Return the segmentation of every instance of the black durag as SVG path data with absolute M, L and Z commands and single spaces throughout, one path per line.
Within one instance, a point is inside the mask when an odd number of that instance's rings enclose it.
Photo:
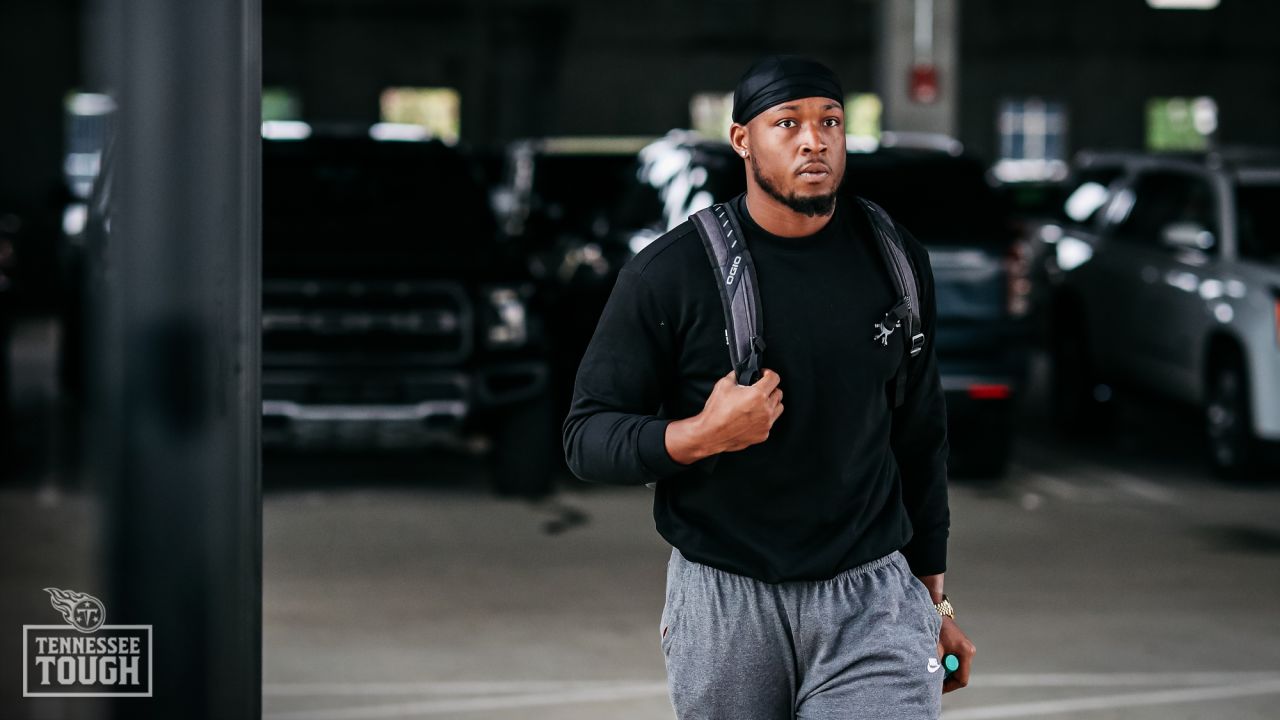
M 753 63 L 740 79 L 733 96 L 732 121 L 739 124 L 744 124 L 763 111 L 782 102 L 809 97 L 823 97 L 830 98 L 843 105 L 844 97 L 841 85 L 835 74 L 825 65 L 810 58 L 794 55 L 772 55 L 760 59 Z

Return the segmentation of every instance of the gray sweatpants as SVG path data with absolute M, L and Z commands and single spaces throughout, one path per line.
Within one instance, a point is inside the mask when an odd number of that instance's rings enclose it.
M 853 720 L 935 720 L 940 714 L 944 670 L 938 666 L 937 645 L 942 619 L 934 608 L 926 586 L 912 574 L 904 556 L 897 551 L 823 581 L 799 581 L 771 584 L 690 561 L 673 547 L 668 567 L 666 597 L 661 620 L 661 648 L 665 657 L 670 698 L 679 720 Z

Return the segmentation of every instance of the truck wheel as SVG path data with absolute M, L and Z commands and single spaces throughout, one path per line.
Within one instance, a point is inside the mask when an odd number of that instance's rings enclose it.
M 1100 379 L 1094 365 L 1083 320 L 1074 314 L 1065 314 L 1060 322 L 1056 323 L 1051 340 L 1052 396 L 1054 419 L 1060 428 L 1069 433 L 1080 435 L 1104 431 L 1112 403 L 1112 389 Z
M 951 449 L 950 467 L 955 476 L 980 481 L 991 482 L 998 481 L 1005 476 L 1011 453 L 1012 435 L 1011 409 L 1006 407 L 992 409 L 973 419 L 972 426 L 983 428 L 978 432 L 957 437 Z
M 1006 473 L 1010 454 L 1010 439 L 1008 430 L 989 436 L 974 452 L 974 456 L 967 467 L 972 477 L 979 480 L 994 481 L 1003 478 Z
M 1235 479 L 1245 479 L 1254 467 L 1255 455 L 1255 439 L 1252 433 L 1248 386 L 1242 363 L 1238 358 L 1231 357 L 1219 362 L 1210 375 L 1204 412 L 1205 429 L 1211 465 L 1220 476 Z
M 549 393 L 543 393 L 535 398 L 505 408 L 493 422 L 493 446 L 490 465 L 492 490 L 498 495 L 535 498 L 544 496 L 552 492 L 558 433 Z

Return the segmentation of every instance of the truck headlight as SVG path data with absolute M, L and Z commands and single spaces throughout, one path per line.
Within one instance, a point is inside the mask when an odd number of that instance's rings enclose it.
M 523 298 L 515 288 L 505 287 L 495 287 L 488 290 L 486 294 L 488 301 L 494 312 L 495 321 L 491 322 L 487 330 L 488 344 L 492 347 L 517 347 L 525 344 L 528 340 L 527 310 Z

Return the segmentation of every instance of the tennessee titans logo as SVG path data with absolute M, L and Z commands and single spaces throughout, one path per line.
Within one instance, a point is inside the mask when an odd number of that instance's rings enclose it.
M 90 633 L 102 626 L 105 620 L 105 609 L 103 603 L 95 597 L 84 593 L 54 588 L 43 589 L 49 593 L 52 606 L 60 612 L 67 623 L 83 633 Z

